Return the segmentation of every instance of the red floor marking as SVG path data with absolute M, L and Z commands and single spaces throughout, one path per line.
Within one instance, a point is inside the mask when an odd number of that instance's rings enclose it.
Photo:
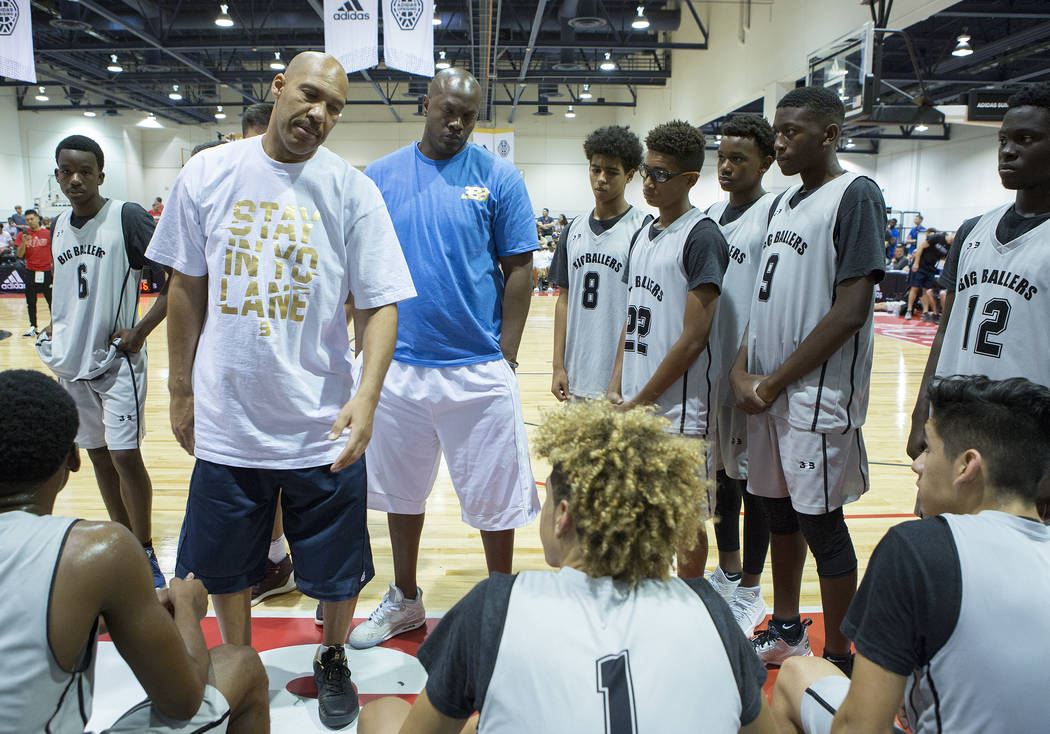
M 900 317 L 878 312 L 875 316 L 874 330 L 876 334 L 929 347 L 931 346 L 937 330 L 937 325 L 916 320 L 906 320 Z

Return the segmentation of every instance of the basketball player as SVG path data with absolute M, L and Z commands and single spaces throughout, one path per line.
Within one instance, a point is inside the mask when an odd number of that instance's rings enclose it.
M 550 272 L 551 281 L 561 289 L 555 310 L 552 392 L 560 402 L 573 397 L 596 399 L 604 397 L 610 381 L 627 304 L 627 288 L 622 279 L 632 235 L 641 227 L 646 215 L 625 200 L 624 191 L 642 161 L 643 149 L 637 136 L 626 127 L 608 126 L 593 131 L 584 142 L 583 149 L 589 163 L 589 177 L 595 205 L 590 215 L 575 218 L 560 237 Z
M 749 327 L 730 376 L 738 404 L 752 416 L 748 421 L 748 492 L 762 497 L 770 522 L 774 604 L 773 619 L 753 643 L 766 664 L 778 664 L 790 655 L 809 654 L 808 634 L 798 612 L 801 578 L 807 543 L 816 560 L 825 620 L 825 656 L 848 670 L 851 664 L 849 641 L 838 628 L 856 589 L 857 560 L 841 506 L 858 498 L 868 487 L 867 460 L 860 428 L 866 416 L 873 344 L 873 290 L 884 274 L 883 237 L 886 215 L 882 193 L 872 180 L 842 170 L 836 155 L 845 109 L 834 91 L 816 87 L 793 89 L 778 102 L 774 122 L 776 159 L 785 176 L 801 175 L 801 183 L 784 193 L 769 224 L 752 301 Z
M 921 503 L 928 518 L 892 527 L 876 548 L 843 626 L 858 650 L 851 682 L 824 661 L 799 659 L 781 669 L 774 693 L 774 706 L 802 732 L 889 731 L 901 704 L 914 733 L 941 732 L 1046 731 L 1045 693 L 1050 669 L 1045 643 L 1050 636 L 1050 529 L 1040 522 L 1035 504 L 1040 479 L 1050 468 L 1050 390 L 1020 377 L 996 382 L 980 375 L 933 380 L 926 397 L 933 410 L 925 427 L 926 447 L 913 464 Z
M 207 609 L 207 594 L 198 579 L 172 579 L 171 588 L 155 594 L 135 537 L 120 524 L 53 517 L 54 500 L 80 462 L 77 445 L 78 409 L 71 396 L 48 377 L 36 371 L 12 370 L 0 373 L 0 458 L 4 468 L 0 483 L 0 671 L 0 733 L 47 732 L 54 734 L 81 734 L 91 716 L 97 637 L 107 631 L 148 698 L 123 715 L 106 733 L 246 732 L 252 734 L 269 731 L 267 676 L 257 654 L 249 648 L 226 645 L 208 650 L 199 624 Z
M 931 348 L 920 391 L 913 412 L 907 452 L 914 459 L 923 451 L 922 429 L 929 412 L 925 389 L 933 375 L 982 374 L 997 380 L 1022 375 L 1039 384 L 1050 387 L 1050 254 L 1050 85 L 1042 84 L 1012 95 L 999 132 L 999 176 L 1004 188 L 1015 191 L 1015 201 L 963 223 L 957 231 L 939 282 L 946 289 L 944 315 Z
M 713 328 L 716 334 L 711 370 L 716 380 L 714 391 L 718 397 L 709 420 L 709 474 L 716 473 L 716 501 L 714 519 L 719 565 L 707 579 L 729 604 L 738 623 L 748 638 L 765 616 L 765 603 L 761 594 L 760 581 L 769 542 L 768 523 L 760 499 L 746 492 L 747 472 L 747 415 L 735 406 L 728 375 L 747 324 L 761 252 L 776 196 L 765 192 L 761 180 L 774 161 L 774 135 L 770 124 L 760 115 L 738 115 L 722 124 L 718 153 L 718 178 L 720 187 L 729 194 L 729 200 L 712 205 L 706 213 L 718 222 L 729 244 L 729 259 Z M 744 563 L 741 562 L 739 520 L 742 499 L 744 503 Z
M 274 104 L 270 102 L 264 102 L 251 105 L 245 108 L 242 117 L 242 137 L 249 138 L 264 134 L 268 127 L 270 118 L 273 111 Z
M 472 75 L 457 67 L 436 73 L 422 102 L 426 121 L 422 139 L 372 163 L 365 171 L 381 190 L 406 256 L 419 296 L 401 307 L 396 349 L 375 418 L 375 435 L 368 449 L 369 508 L 387 512 L 394 566 L 394 582 L 378 608 L 350 636 L 351 647 L 367 648 L 425 623 L 425 613 L 415 572 L 426 504 L 443 453 L 460 502 L 462 519 L 480 532 L 489 572 L 512 570 L 514 530 L 531 522 L 539 512 L 514 368 L 529 306 L 532 261 L 537 239 L 528 192 L 518 170 L 468 139 L 477 119 L 482 90 Z
M 224 641 L 250 644 L 250 588 L 262 577 L 279 488 L 287 532 L 296 559 L 298 588 L 326 606 L 324 636 L 313 665 L 321 722 L 334 729 L 354 721 L 359 708 L 343 648 L 359 590 L 374 575 L 367 531 L 365 473 L 362 458 L 396 332 L 397 301 L 415 294 L 382 198 L 371 181 L 321 145 L 337 120 L 347 94 L 347 76 L 332 56 L 307 51 L 295 57 L 270 85 L 276 106 L 264 136 L 232 142 L 193 156 L 178 175 L 150 248 L 151 257 L 173 268 L 169 343 L 172 428 L 181 445 L 196 457 L 179 546 L 176 575 L 196 574 L 212 594 Z M 352 293 L 364 327 L 364 361 L 359 382 L 352 377 L 344 304 Z
M 711 353 L 708 341 L 728 258 L 728 245 L 717 223 L 690 203 L 688 194 L 697 181 L 704 158 L 704 138 L 700 130 L 685 122 L 676 120 L 654 127 L 646 137 L 647 155 L 639 170 L 645 202 L 659 210 L 660 218 L 644 225 L 634 236 L 623 278 L 629 289 L 627 316 L 621 335 L 608 396 L 625 411 L 641 405 L 655 405 L 658 412 L 669 420 L 673 431 L 699 440 L 707 435 L 709 407 L 713 405 L 710 375 Z M 683 578 L 702 577 L 708 553 L 707 531 L 701 523 L 695 542 L 682 547 L 678 557 L 678 575 Z M 696 507 L 703 517 L 709 516 L 710 501 Z
M 662 731 L 775 732 L 761 686 L 766 675 L 720 597 L 702 579 L 682 580 L 669 576 L 676 549 L 695 540 L 707 482 L 700 479 L 703 461 L 693 442 L 672 435 L 666 420 L 646 410 L 623 412 L 602 401 L 579 401 L 547 415 L 537 442 L 537 453 L 552 462 L 539 528 L 545 559 L 556 571 L 525 571 L 513 576 L 494 574 L 480 583 L 444 617 L 417 654 L 429 674 L 426 686 L 412 707 L 395 697 L 367 705 L 360 720 L 360 732 L 458 732 L 472 712 L 480 710 L 480 732 L 658 732 Z
M 143 347 L 147 337 L 165 317 L 167 305 L 167 282 L 142 320 L 137 317 L 141 272 L 147 260 L 144 254 L 156 225 L 151 215 L 138 204 L 103 198 L 98 190 L 105 180 L 103 151 L 93 139 L 78 134 L 61 140 L 56 149 L 56 178 L 72 209 L 59 215 L 53 229 L 54 305 L 51 324 L 37 342 L 37 353 L 76 401 L 80 418 L 79 445 L 87 449 L 109 518 L 131 529 L 149 558 L 157 588 L 166 585 L 152 546 L 152 484 L 141 454 L 147 381 L 147 357 Z
M 37 302 L 39 294 L 43 294 L 50 310 L 52 306 L 52 279 L 51 232 L 46 228 L 41 226 L 41 220 L 36 210 L 30 209 L 25 213 L 26 229 L 18 233 L 14 241 L 17 257 L 24 258 L 29 277 L 25 282 L 25 295 L 30 326 L 23 336 L 34 336 L 38 335 L 37 322 Z

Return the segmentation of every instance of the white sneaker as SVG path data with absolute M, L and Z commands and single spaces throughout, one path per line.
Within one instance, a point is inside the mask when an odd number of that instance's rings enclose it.
M 35 336 L 39 333 L 35 327 L 32 326 L 21 336 L 26 337 L 31 337 Z
M 792 656 L 812 656 L 806 628 L 812 623 L 812 619 L 807 618 L 801 621 L 802 634 L 798 642 L 792 645 L 782 637 L 779 629 L 771 621 L 765 630 L 751 640 L 756 653 L 763 664 L 771 666 L 779 666 L 788 658 Z
M 739 584 L 740 580 L 733 581 L 727 578 L 720 566 L 712 572 L 705 575 L 705 578 L 718 594 L 728 603 L 730 603 Z
M 766 609 L 764 600 L 761 594 L 761 587 L 738 587 L 728 603 L 735 619 L 746 637 L 751 638 L 754 634 L 754 629 L 765 619 Z
M 391 583 L 388 591 L 384 596 L 380 604 L 371 614 L 368 619 L 353 629 L 348 638 L 349 645 L 356 649 L 363 649 L 375 646 L 395 636 L 423 626 L 427 620 L 422 602 L 422 591 L 417 587 L 415 600 L 406 600 L 401 590 Z

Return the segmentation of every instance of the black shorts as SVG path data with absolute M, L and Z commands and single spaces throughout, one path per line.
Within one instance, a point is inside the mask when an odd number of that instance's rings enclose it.
M 937 273 L 933 271 L 919 269 L 911 273 L 909 279 L 909 287 L 917 287 L 921 289 L 935 289 L 937 285 Z
M 365 457 L 335 474 L 325 466 L 294 470 L 229 467 L 197 458 L 190 483 L 186 512 L 179 539 L 176 577 L 184 577 L 192 571 L 212 594 L 233 593 L 249 587 L 263 578 L 279 491 L 285 530 L 295 561 L 295 581 L 301 593 L 321 601 L 342 601 L 354 598 L 374 574 L 366 517 L 367 499 Z

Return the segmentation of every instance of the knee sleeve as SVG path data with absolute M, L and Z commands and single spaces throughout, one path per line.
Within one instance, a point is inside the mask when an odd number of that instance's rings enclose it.
M 714 527 L 718 550 L 722 552 L 731 552 L 739 550 L 740 546 L 739 535 L 739 518 L 742 493 L 746 493 L 746 482 L 730 478 L 724 471 L 718 470 L 716 478 L 716 502 L 714 514 Z
M 855 571 L 857 567 L 857 559 L 852 540 L 845 522 L 842 507 L 832 512 L 818 515 L 798 514 L 798 521 L 804 536 L 816 562 L 818 577 L 835 578 Z
M 743 559 L 742 570 L 748 574 L 761 575 L 765 562 L 770 540 L 769 522 L 765 508 L 760 498 L 745 491 L 743 496 L 744 512 L 743 535 Z
M 788 535 L 796 533 L 800 530 L 798 515 L 792 506 L 790 498 L 773 498 L 763 497 L 761 501 L 765 508 L 769 523 L 769 530 L 771 534 L 782 535 Z

